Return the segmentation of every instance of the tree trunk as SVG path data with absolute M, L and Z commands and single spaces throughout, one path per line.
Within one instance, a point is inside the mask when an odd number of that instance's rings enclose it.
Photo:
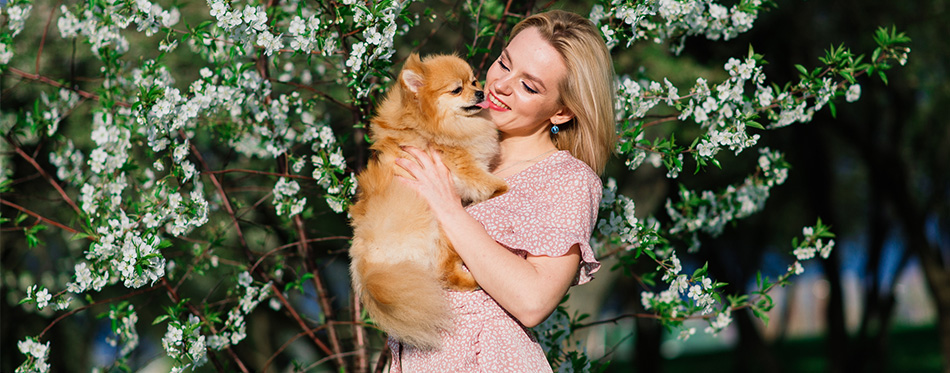
M 826 337 L 827 345 L 826 357 L 828 361 L 827 371 L 833 373 L 853 372 L 853 367 L 848 367 L 847 360 L 851 349 L 845 317 L 844 298 L 841 271 L 841 256 L 839 250 L 832 250 L 828 258 L 820 261 L 826 279 L 829 285 L 828 302 L 825 311 L 827 335 Z M 831 168 L 835 165 L 827 160 L 832 159 L 829 149 L 833 147 L 826 138 L 829 133 L 816 126 L 809 126 L 801 129 L 797 134 L 804 135 L 806 139 L 824 139 L 821 144 L 812 151 L 806 153 L 807 163 L 812 166 L 805 168 L 806 176 L 809 185 L 807 195 L 817 215 L 827 225 L 833 227 L 837 226 L 835 212 L 832 207 L 834 204 L 830 195 L 835 183 L 834 174 Z
M 635 352 L 634 356 L 636 371 L 642 373 L 659 373 L 663 371 L 660 350 L 663 328 L 657 320 L 648 318 L 636 318 L 636 333 Z M 640 300 L 641 298 L 640 291 L 636 290 L 634 292 L 635 307 L 639 313 L 642 309 Z

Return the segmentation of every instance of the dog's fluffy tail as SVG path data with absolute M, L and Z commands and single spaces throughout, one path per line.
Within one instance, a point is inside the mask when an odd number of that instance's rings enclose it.
M 382 263 L 362 264 L 361 300 L 366 309 L 382 330 L 401 341 L 423 349 L 439 348 L 441 344 L 440 330 L 449 330 L 453 325 L 452 315 L 438 275 L 413 262 L 403 262 L 394 264 Z

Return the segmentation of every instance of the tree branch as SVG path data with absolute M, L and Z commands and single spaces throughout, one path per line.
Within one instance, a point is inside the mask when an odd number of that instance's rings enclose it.
M 65 230 L 71 233 L 76 234 L 82 233 L 81 232 L 58 222 L 54 221 L 42 216 L 37 213 L 16 204 L 8 201 L 4 199 L 0 199 L 0 203 L 11 207 L 21 211 L 40 220 L 44 222 Z M 97 240 L 94 238 L 90 238 L 94 241 Z
M 61 315 L 52 321 L 37 337 L 37 339 L 42 339 L 43 335 L 51 329 L 55 325 L 63 319 L 79 312 L 97 305 L 110 303 L 122 300 L 144 293 L 157 289 L 163 285 L 158 283 L 158 285 L 154 285 L 148 288 L 141 289 L 119 296 L 111 298 L 105 300 L 97 301 L 75 309 Z
M 82 211 L 68 195 L 62 187 L 40 166 L 36 160 L 24 151 L 21 147 L 16 144 L 9 138 L 5 138 L 7 142 L 11 144 L 15 149 L 16 152 L 36 169 L 57 191 L 64 200 L 77 214 L 82 215 Z
M 326 322 L 329 326 L 327 330 L 330 341 L 338 368 L 346 366 L 342 358 L 340 340 L 333 325 L 334 319 L 334 313 L 325 287 L 320 272 L 316 267 L 313 258 L 310 254 L 310 248 L 307 240 L 302 218 L 298 213 L 293 219 L 298 236 L 298 246 L 301 255 L 304 259 L 308 272 L 313 273 L 313 281 L 319 303 L 325 317 Z
M 99 96 L 95 94 L 76 88 L 69 87 L 63 84 L 44 76 L 37 74 L 31 74 L 13 67 L 7 66 L 8 70 L 21 77 L 27 79 L 37 81 L 60 88 L 68 89 L 76 93 L 82 97 L 99 101 Z M 120 101 L 115 101 L 114 104 L 122 107 L 131 108 L 131 104 Z

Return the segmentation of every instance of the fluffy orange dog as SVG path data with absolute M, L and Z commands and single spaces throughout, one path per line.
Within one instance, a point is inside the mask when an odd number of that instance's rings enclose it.
M 497 130 L 489 120 L 477 115 L 484 105 L 484 96 L 468 64 L 456 56 L 432 56 L 422 60 L 414 53 L 406 62 L 398 78 L 379 107 L 378 114 L 371 122 L 370 135 L 375 156 L 358 176 L 359 191 L 356 202 L 350 210 L 354 235 L 350 251 L 353 286 L 364 306 L 380 328 L 403 342 L 423 348 L 439 348 L 440 330 L 452 327 L 452 316 L 443 292 L 445 287 L 460 290 L 471 290 L 477 287 L 475 280 L 463 269 L 460 258 L 442 234 L 425 201 L 412 190 L 394 179 L 395 175 L 413 178 L 403 169 L 394 164 L 398 157 L 413 158 L 400 148 L 408 146 L 439 151 L 442 159 L 454 176 L 456 189 L 463 201 L 475 203 L 505 192 L 507 188 L 505 182 L 488 171 L 498 152 Z

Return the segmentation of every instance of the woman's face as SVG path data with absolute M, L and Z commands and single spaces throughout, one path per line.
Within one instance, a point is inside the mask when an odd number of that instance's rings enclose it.
M 559 85 L 566 75 L 566 67 L 559 54 L 540 34 L 535 28 L 528 28 L 517 34 L 490 67 L 487 73 L 485 88 L 489 107 L 489 116 L 504 135 L 527 135 L 547 130 L 551 123 L 562 124 L 573 117 L 560 101 Z

